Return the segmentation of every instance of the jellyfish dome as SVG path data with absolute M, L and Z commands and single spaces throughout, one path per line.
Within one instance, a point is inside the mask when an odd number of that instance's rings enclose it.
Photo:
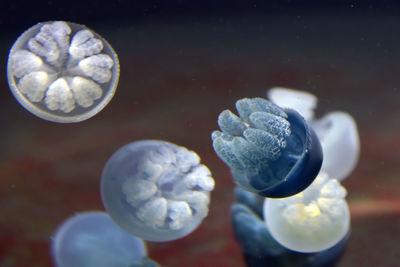
M 357 164 L 360 152 L 360 140 L 356 122 L 350 114 L 340 111 L 335 111 L 327 114 L 320 119 L 313 121 L 311 125 L 317 134 L 321 143 L 321 145 L 325 156 L 320 170 L 341 181 L 348 177 L 355 168 Z
M 54 263 L 58 267 L 107 267 L 112 266 L 116 267 L 137 266 L 142 266 L 142 262 L 151 262 L 153 263 L 145 266 L 159 266 L 155 263 L 146 257 L 147 253 L 145 243 L 140 239 L 127 233 L 114 223 L 106 212 L 89 212 L 79 213 L 68 219 L 56 230 L 55 234 L 52 238 L 51 251 Z
M 314 118 L 314 112 L 317 102 L 317 97 L 308 92 L 292 89 L 280 87 L 275 87 L 270 89 L 267 93 L 268 98 L 274 103 L 282 107 L 294 109 L 302 115 L 309 123 L 317 135 L 321 144 L 324 157 L 320 171 L 327 173 L 330 177 L 334 177 L 340 181 L 345 180 L 354 169 L 358 161 L 360 149 L 360 141 L 356 122 L 352 116 L 346 112 L 338 111 L 330 112 L 319 119 Z
M 307 189 L 300 193 L 291 197 L 280 199 L 265 199 L 263 210 L 264 217 L 268 230 L 278 243 L 289 249 L 300 252 L 318 252 L 333 247 L 343 239 L 348 234 L 350 227 L 350 215 L 348 206 L 345 200 L 346 191 L 336 179 L 330 179 L 326 174 L 321 173 Z
M 210 192 L 214 187 L 214 181 L 208 168 L 200 163 L 200 157 L 194 152 L 168 142 L 156 140 L 142 140 L 125 145 L 112 155 L 104 167 L 101 180 L 101 195 L 104 206 L 116 223 L 131 234 L 150 241 L 168 241 L 182 238 L 196 229 L 208 213 L 208 207 L 210 200 Z
M 310 185 L 319 172 L 322 162 L 322 148 L 316 135 L 306 122 L 303 117 L 293 110 L 289 109 L 283 109 L 263 98 L 256 98 L 250 99 L 246 98 L 237 101 L 236 105 L 240 118 L 227 109 L 219 115 L 218 124 L 221 130 L 212 132 L 213 147 L 216 153 L 230 168 L 235 182 L 244 189 L 258 194 L 264 197 L 278 198 L 291 196 L 303 190 Z
M 10 50 L 7 67 L 7 73 L 9 86 L 14 96 L 23 107 L 40 118 L 54 122 L 67 123 L 83 121 L 95 115 L 107 105 L 114 95 L 119 80 L 119 63 L 116 53 L 112 48 L 101 36 L 82 25 L 74 23 L 61 21 L 52 21 L 37 24 L 26 31 L 19 37 Z

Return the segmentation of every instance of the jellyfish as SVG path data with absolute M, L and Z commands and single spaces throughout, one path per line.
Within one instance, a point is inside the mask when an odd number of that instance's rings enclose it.
M 263 213 L 266 224 L 269 231 L 276 241 L 286 248 L 296 251 L 308 253 L 315 252 L 331 248 L 343 239 L 348 234 L 350 227 L 350 217 L 349 208 L 345 200 L 346 192 L 345 188 L 341 186 L 338 180 L 330 178 L 324 173 L 320 173 L 313 183 L 306 189 L 302 192 L 290 197 L 281 199 L 264 199 Z
M 348 240 L 349 231 L 346 236 L 333 246 L 327 249 L 311 253 L 303 253 L 291 250 L 278 243 L 271 234 L 264 220 L 263 209 L 264 198 L 254 193 L 246 191 L 238 187 L 235 190 L 236 201 L 231 208 L 231 214 L 234 232 L 236 240 L 240 243 L 246 263 L 250 267 L 277 266 L 291 266 L 314 267 L 319 267 L 334 266 L 339 260 L 344 250 Z
M 154 267 L 160 266 L 147 257 L 146 246 L 142 239 L 129 234 L 116 225 L 107 213 L 98 211 L 91 211 L 77 214 L 68 219 L 59 226 L 52 238 L 51 247 L 51 252 L 54 263 L 57 267 L 107 267 L 111 266 L 118 267 L 139 267 L 141 266 Z
M 196 153 L 185 148 L 168 142 L 157 140 L 142 140 L 125 145 L 112 155 L 104 167 L 101 179 L 101 197 L 105 208 L 116 223 L 128 232 L 145 240 L 152 241 L 168 241 L 181 238 L 189 234 L 197 228 L 208 213 L 208 207 L 210 200 L 210 193 L 214 187 L 214 181 L 208 168 L 200 163 L 200 158 Z
M 317 105 L 317 98 L 310 93 L 293 89 L 278 87 L 273 87 L 266 94 L 271 101 L 280 106 L 294 109 L 300 113 L 309 123 L 309 125 L 313 128 L 319 139 L 322 147 L 324 158 L 322 163 L 321 170 L 329 175 L 341 181 L 348 177 L 355 167 L 358 161 L 360 149 L 360 144 L 358 131 L 356 122 L 352 116 L 346 112 L 340 111 L 334 111 L 328 113 L 319 119 L 314 118 L 314 109 Z
M 290 109 L 283 109 L 263 98 L 245 98 L 235 102 L 240 118 L 227 109 L 219 115 L 218 122 L 221 131 L 212 132 L 213 147 L 218 156 L 230 167 L 233 178 L 237 184 L 246 190 L 256 193 L 264 197 L 278 198 L 291 196 L 303 190 L 312 183 L 320 169 L 322 161 L 322 150 L 318 139 L 312 128 L 308 126 L 304 118 L 295 111 Z
M 9 53 L 7 68 L 8 83 L 12 93 L 21 105 L 30 112 L 42 119 L 62 123 L 69 123 L 83 121 L 95 115 L 107 105 L 114 95 L 119 80 L 119 62 L 116 54 L 112 47 L 101 36 L 82 25 L 70 22 L 58 21 L 51 21 L 37 24 L 26 31 L 16 40 Z

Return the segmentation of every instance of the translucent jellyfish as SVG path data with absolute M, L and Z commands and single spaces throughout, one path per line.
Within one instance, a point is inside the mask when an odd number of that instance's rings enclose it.
M 129 234 L 116 225 L 106 212 L 89 212 L 79 213 L 65 221 L 56 231 L 52 238 L 51 251 L 54 263 L 58 267 L 104 267 L 115 266 L 113 267 L 142 266 L 155 267 L 159 265 L 146 257 L 147 253 L 145 243 L 140 239 Z
M 296 90 L 288 88 L 280 87 L 275 87 L 270 89 L 267 93 L 267 97 L 274 103 L 283 108 L 289 108 L 295 110 L 308 121 L 314 118 L 314 109 L 317 104 L 317 98 L 312 94 L 308 92 Z
M 324 156 L 321 171 L 326 172 L 329 176 L 334 177 L 339 180 L 345 179 L 354 169 L 358 161 L 360 148 L 360 144 L 358 131 L 356 123 L 352 116 L 346 112 L 338 111 L 331 112 L 319 119 L 314 119 L 314 109 L 317 103 L 317 98 L 313 95 L 307 92 L 286 88 L 276 87 L 268 90 L 267 95 L 271 101 L 280 106 L 294 109 L 300 113 L 307 120 L 318 136 L 321 144 Z
M 350 227 L 350 218 L 349 209 L 345 199 L 346 191 L 336 179 L 331 179 L 325 174 L 321 173 L 307 189 L 300 193 L 291 197 L 280 199 L 266 199 L 264 203 L 264 217 L 268 230 L 277 242 L 289 249 L 300 252 L 315 252 L 324 250 L 332 247 L 342 240 L 348 234 Z
M 236 240 L 240 243 L 243 251 L 244 257 L 248 266 L 256 267 L 260 266 L 295 266 L 310 267 L 333 266 L 338 262 L 343 252 L 349 236 L 349 233 L 339 242 L 331 248 L 313 253 L 302 253 L 287 249 L 278 243 L 271 235 L 264 220 L 262 212 L 264 199 L 256 194 L 244 190 L 236 187 L 235 191 L 236 201 L 231 208 L 231 213 L 234 231 Z
M 221 131 L 212 132 L 213 147 L 216 153 L 230 168 L 234 179 L 237 184 L 246 190 L 257 193 L 262 196 L 277 198 L 291 196 L 303 190 L 312 183 L 320 169 L 322 161 L 322 152 L 320 143 L 316 135 L 306 122 L 296 111 L 289 109 L 282 109 L 276 105 L 262 98 L 245 99 L 237 100 L 236 105 L 240 118 L 227 109 L 219 115 L 218 122 Z
M 7 67 L 8 83 L 13 94 L 22 106 L 35 115 L 46 120 L 63 123 L 79 122 L 92 117 L 105 107 L 115 93 L 119 77 L 119 63 L 116 53 L 112 48 L 101 36 L 82 25 L 74 23 L 61 21 L 51 21 L 37 24 L 26 31 L 19 37 L 10 50 Z
M 150 241 L 168 241 L 178 239 L 187 235 L 196 229 L 208 213 L 208 207 L 210 200 L 209 193 L 214 189 L 214 181 L 208 168 L 200 163 L 200 157 L 194 152 L 168 142 L 155 140 L 142 140 L 125 145 L 112 155 L 106 164 L 102 174 L 101 183 L 101 195 L 104 206 L 116 223 L 124 229 L 134 235 Z
M 318 120 L 314 120 L 311 124 L 318 136 L 325 156 L 322 165 L 321 170 L 329 174 L 329 176 L 334 177 L 341 181 L 349 176 L 356 166 L 359 158 L 360 150 L 360 141 L 356 123 L 352 116 L 345 112 L 335 111 L 327 114 Z

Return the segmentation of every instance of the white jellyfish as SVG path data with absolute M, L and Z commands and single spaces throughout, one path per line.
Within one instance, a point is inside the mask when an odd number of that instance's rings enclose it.
M 214 181 L 208 168 L 200 163 L 200 157 L 194 152 L 168 142 L 153 140 L 145 140 L 131 143 L 122 147 L 109 159 L 104 168 L 101 180 L 101 196 L 105 208 L 117 224 L 127 231 L 134 235 L 149 241 L 169 241 L 183 237 L 195 230 L 207 215 L 210 200 L 209 193 L 214 189 Z
M 326 172 L 330 177 L 334 177 L 341 181 L 348 177 L 350 173 L 354 170 L 358 161 L 360 150 L 360 143 L 358 131 L 356 123 L 352 116 L 346 112 L 338 111 L 330 112 L 319 119 L 314 118 L 314 110 L 317 104 L 317 98 L 313 95 L 307 92 L 291 89 L 279 87 L 273 87 L 266 93 L 271 101 L 282 107 L 292 108 L 300 113 L 310 124 L 316 133 L 322 146 L 323 156 L 323 160 L 321 168 L 321 172 Z
M 265 199 L 263 211 L 266 224 L 270 233 L 278 243 L 289 249 L 300 252 L 318 252 L 332 247 L 345 238 L 349 231 L 350 227 L 350 215 L 349 208 L 344 198 L 347 193 L 337 180 L 329 178 L 326 174 L 320 173 L 311 185 L 307 189 L 300 193 L 291 197 L 280 199 Z
M 82 25 L 74 23 L 61 21 L 51 21 L 37 24 L 26 31 L 19 37 L 10 50 L 7 67 L 8 83 L 13 94 L 21 105 L 36 116 L 50 121 L 66 123 L 83 121 L 93 116 L 103 109 L 112 98 L 117 87 L 119 76 L 119 63 L 116 53 L 112 48 L 101 36 Z

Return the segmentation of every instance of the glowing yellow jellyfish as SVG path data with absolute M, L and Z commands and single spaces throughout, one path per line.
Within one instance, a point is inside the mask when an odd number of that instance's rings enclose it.
M 105 107 L 114 95 L 119 77 L 119 63 L 116 53 L 108 43 L 100 36 L 83 25 L 61 21 L 39 23 L 26 31 L 17 39 L 10 51 L 7 68 L 8 82 L 12 92 L 21 105 L 36 116 L 50 121 L 66 123 L 83 121 L 93 116 Z
M 332 247 L 342 240 L 348 233 L 350 226 L 350 215 L 348 206 L 344 198 L 347 192 L 336 179 L 330 179 L 327 175 L 320 173 L 311 185 L 307 189 L 300 193 L 291 197 L 279 199 L 266 199 L 264 203 L 264 218 L 270 233 L 278 243 L 289 249 L 300 252 L 318 252 Z

